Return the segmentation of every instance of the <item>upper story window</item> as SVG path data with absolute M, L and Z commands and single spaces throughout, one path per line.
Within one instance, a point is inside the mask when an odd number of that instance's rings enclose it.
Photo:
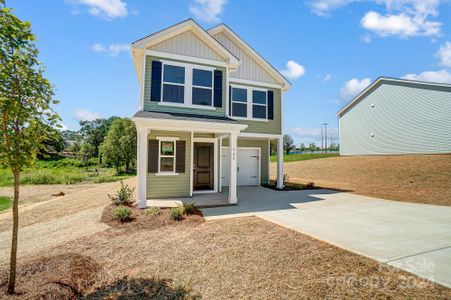
M 175 62 L 163 62 L 162 68 L 161 95 L 161 104 L 172 105 L 179 105 L 199 107 L 214 109 L 214 68 L 205 66 L 199 66 L 190 64 Z
M 184 103 L 185 76 L 185 68 L 180 66 L 166 65 L 165 63 L 163 70 L 163 81 L 162 83 L 163 87 L 162 100 L 163 102 Z
M 212 106 L 213 102 L 213 72 L 208 70 L 196 69 L 192 69 L 192 104 L 201 105 Z
M 241 88 L 232 88 L 231 98 L 232 108 L 232 116 L 238 117 L 242 117 L 246 118 L 247 116 L 247 106 L 248 108 L 247 101 L 247 89 Z
M 263 89 L 253 88 L 250 87 L 232 86 L 231 91 L 231 113 L 232 117 L 252 119 L 263 120 L 268 120 L 268 91 Z
M 253 97 L 252 98 L 253 103 L 252 106 L 252 114 L 253 118 L 263 119 L 267 119 L 267 92 L 265 91 L 257 90 L 253 90 L 252 93 Z

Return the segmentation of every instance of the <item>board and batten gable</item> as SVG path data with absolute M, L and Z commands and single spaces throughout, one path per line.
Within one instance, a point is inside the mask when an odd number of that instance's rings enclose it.
M 447 87 L 431 84 L 408 82 L 403 82 L 399 80 L 381 80 L 363 93 L 360 99 L 339 113 L 340 145 L 340 155 L 380 155 L 403 154 L 420 154 L 451 153 L 451 86 Z
M 261 67 L 250 55 L 235 42 L 234 42 L 232 37 L 225 32 L 220 32 L 212 36 L 217 40 L 226 48 L 233 54 L 240 59 L 240 64 L 237 70 L 229 75 L 232 78 L 256 81 L 267 83 L 278 84 L 277 80 Z
M 180 63 L 194 64 L 190 62 L 188 56 L 186 61 L 178 60 L 172 60 L 164 58 L 159 57 L 155 57 L 147 55 L 145 60 L 144 89 L 144 111 L 158 111 L 172 113 L 184 113 L 197 114 L 211 116 L 218 116 L 222 117 L 225 116 L 226 108 L 226 73 L 225 75 L 226 69 L 223 67 L 194 63 L 197 65 L 206 66 L 214 68 L 222 72 L 222 106 L 211 109 L 195 108 L 191 107 L 169 106 L 161 105 L 160 102 L 151 101 L 151 92 L 152 70 L 152 61 L 158 61 L 162 60 L 167 61 L 182 62 Z
M 191 31 L 186 31 L 162 42 L 147 48 L 149 50 L 154 50 L 162 52 L 182 55 L 186 56 L 218 61 L 219 62 L 223 62 L 224 60 L 221 56 L 212 49 L 209 45 L 204 42 Z

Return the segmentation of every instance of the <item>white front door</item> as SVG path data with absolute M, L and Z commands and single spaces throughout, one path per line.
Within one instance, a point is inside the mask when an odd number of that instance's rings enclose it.
M 259 185 L 259 180 L 260 153 L 259 148 L 242 148 L 238 147 L 237 152 L 237 185 Z M 222 169 L 221 173 L 222 179 L 222 186 L 229 186 L 229 167 L 230 151 L 228 147 L 223 147 L 222 152 Z

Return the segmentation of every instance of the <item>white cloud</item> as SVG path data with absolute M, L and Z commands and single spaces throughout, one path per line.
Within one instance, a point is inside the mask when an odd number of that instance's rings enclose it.
M 438 15 L 438 7 L 443 0 L 371 0 L 373 3 L 384 6 L 385 12 L 367 11 L 361 20 L 361 24 L 364 28 L 381 36 L 399 36 L 405 38 L 416 36 L 440 36 L 442 23 L 429 19 Z M 308 2 L 313 12 L 318 15 L 328 15 L 331 10 L 339 8 L 354 2 L 364 2 L 359 0 L 313 0 Z M 370 36 L 365 36 L 361 39 L 365 42 L 370 42 Z
M 392 14 L 382 15 L 373 11 L 369 11 L 365 15 L 361 20 L 361 25 L 366 29 L 374 32 L 380 36 L 399 36 L 405 38 L 415 36 L 435 36 L 440 34 L 440 29 L 441 23 L 429 21 L 423 18 L 414 16 L 410 16 L 403 13 L 396 15 Z
M 340 89 L 340 95 L 342 99 L 347 100 L 351 99 L 365 89 L 371 82 L 370 78 L 365 78 L 361 80 L 355 78 L 346 82 L 344 86 Z
M 425 81 L 429 82 L 442 83 L 447 83 L 451 84 L 451 74 L 449 71 L 445 70 L 441 70 L 439 71 L 428 71 L 417 74 L 412 73 L 404 76 L 401 78 L 412 80 Z
M 79 121 L 92 121 L 96 119 L 100 118 L 100 114 L 87 110 L 81 109 L 77 109 L 74 114 L 75 118 Z
M 332 77 L 332 74 L 326 74 L 323 79 L 324 83 L 325 82 L 329 81 Z
M 190 4 L 189 9 L 192 14 L 197 18 L 207 23 L 219 22 L 220 20 L 219 16 L 223 13 L 225 4 L 227 3 L 227 0 L 194 0 L 194 4 Z
M 294 61 L 291 60 L 287 62 L 285 70 L 280 71 L 283 75 L 289 79 L 296 79 L 304 75 L 305 73 L 305 68 L 301 65 Z
M 446 42 L 443 46 L 442 45 L 437 53 L 437 54 L 440 59 L 440 64 L 446 67 L 447 67 L 451 68 L 451 44 L 450 42 Z
M 101 17 L 109 20 L 117 18 L 125 17 L 128 15 L 127 4 L 121 0 L 67 0 L 68 3 L 76 4 L 80 5 L 84 5 L 88 7 L 88 12 L 92 15 Z M 78 11 L 77 9 L 73 11 Z
M 91 46 L 91 49 L 95 52 L 99 53 L 103 53 L 111 57 L 115 57 L 119 55 L 122 52 L 129 52 L 131 47 L 127 44 L 116 44 L 104 45 L 100 43 L 96 43 Z
M 313 0 L 309 2 L 312 12 L 320 16 L 327 16 L 331 10 L 344 6 L 354 1 L 352 0 Z
M 368 34 L 364 34 L 361 38 L 362 41 L 368 44 L 371 43 L 371 36 Z

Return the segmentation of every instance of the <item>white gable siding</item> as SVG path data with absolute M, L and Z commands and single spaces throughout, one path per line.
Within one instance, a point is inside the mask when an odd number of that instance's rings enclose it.
M 445 153 L 451 153 L 451 92 L 440 89 L 421 88 L 420 86 L 397 85 L 384 83 L 343 114 L 340 119 L 340 154 L 345 155 L 422 154 Z
M 230 77 L 233 78 L 249 80 L 270 83 L 279 83 L 252 58 L 235 43 L 225 34 L 222 32 L 212 36 L 240 60 L 240 64 L 237 71 L 230 73 Z
M 191 31 L 186 31 L 179 34 L 174 37 L 157 44 L 148 49 L 153 50 L 164 52 L 188 56 L 200 58 L 221 61 L 225 60 L 218 54 L 213 50 L 195 34 Z

